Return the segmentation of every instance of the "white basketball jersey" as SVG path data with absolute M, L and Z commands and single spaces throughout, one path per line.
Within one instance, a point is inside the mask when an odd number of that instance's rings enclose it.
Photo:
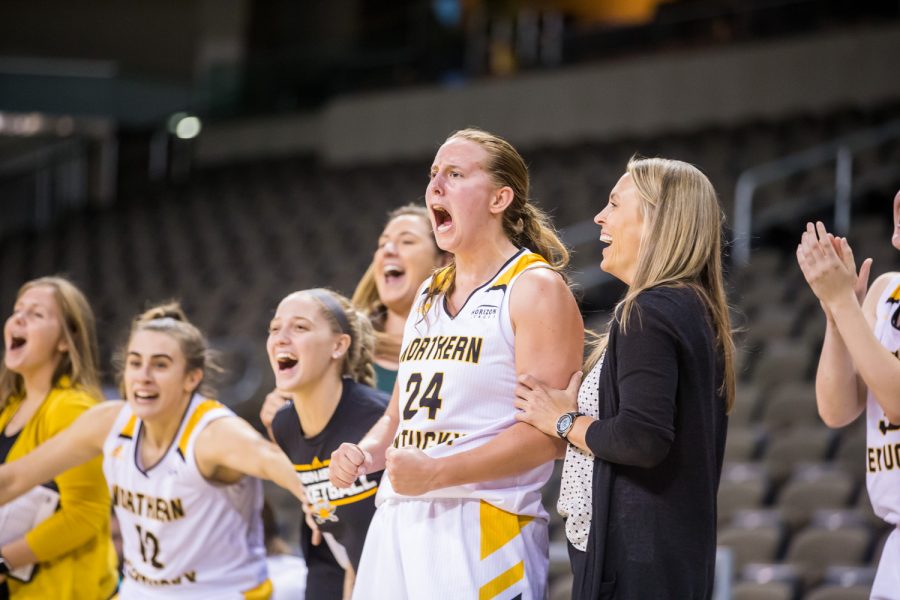
M 547 267 L 547 261 L 523 248 L 508 261 L 491 280 L 473 292 L 454 318 L 448 314 L 443 293 L 435 296 L 430 306 L 423 306 L 425 295 L 421 292 L 410 313 L 405 327 L 397 381 L 399 392 L 400 423 L 394 443 L 396 447 L 416 446 L 432 457 L 442 457 L 469 450 L 484 444 L 515 423 L 514 391 L 517 377 L 514 350 L 514 336 L 509 310 L 510 292 L 520 273 L 532 268 Z M 421 497 L 480 499 L 511 513 L 546 518 L 539 491 L 551 475 L 552 462 L 514 477 L 435 490 Z M 403 497 L 394 490 L 386 476 L 378 492 L 377 504 L 388 498 Z M 430 283 L 429 278 L 420 291 L 424 292 Z
M 125 403 L 104 445 L 103 467 L 123 539 L 124 577 L 119 596 L 124 600 L 171 598 L 195 599 L 268 598 L 272 589 L 267 577 L 261 513 L 263 498 L 261 481 L 246 476 L 237 483 L 228 485 L 209 482 L 200 472 L 195 459 L 194 447 L 198 434 L 213 420 L 234 414 L 220 403 L 195 395 L 190 401 L 172 445 L 154 466 L 141 465 L 139 449 L 142 437 L 142 423 Z
M 867 452 L 866 461 L 868 493 L 875 513 L 887 522 L 896 525 L 900 524 L 900 424 L 891 424 L 870 390 L 867 399 L 866 417 L 867 421 Z M 877 305 L 876 316 L 875 335 L 886 349 L 900 359 L 900 275 L 890 280 Z

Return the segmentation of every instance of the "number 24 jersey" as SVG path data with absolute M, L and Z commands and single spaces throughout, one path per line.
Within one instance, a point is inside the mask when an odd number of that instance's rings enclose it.
M 510 292 L 519 276 L 527 270 L 549 266 L 542 257 L 522 248 L 485 284 L 475 290 L 454 317 L 447 311 L 444 294 L 437 294 L 429 305 L 425 305 L 425 294 L 421 293 L 412 308 L 405 327 L 398 374 L 400 423 L 393 445 L 399 447 L 415 446 L 436 458 L 463 452 L 484 444 L 515 423 L 514 393 L 517 379 L 513 329 L 509 311 Z M 552 462 L 514 477 L 435 490 L 421 497 L 480 499 L 511 513 L 546 518 L 539 492 L 551 474 Z M 387 498 L 401 497 L 384 477 L 378 495 L 378 504 Z M 430 279 L 425 282 L 423 290 L 431 283 Z

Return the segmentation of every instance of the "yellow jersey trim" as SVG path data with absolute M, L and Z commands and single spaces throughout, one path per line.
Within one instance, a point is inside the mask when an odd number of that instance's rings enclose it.
M 900 285 L 898 285 L 891 295 L 888 297 L 887 302 L 890 303 L 895 303 L 899 301 L 900 301 Z
M 213 400 L 205 400 L 196 406 L 183 430 L 178 443 L 177 449 L 182 458 L 186 457 L 187 447 L 192 433 L 203 416 L 212 410 L 223 407 L 223 405 L 217 401 Z
M 132 414 L 124 426 L 119 435 L 121 437 L 129 439 L 133 438 L 137 422 L 137 418 L 136 415 Z
M 349 504 L 354 503 L 372 496 L 378 491 L 378 486 L 367 491 L 357 495 L 351 496 L 331 502 L 332 506 L 340 506 Z
M 530 252 L 521 256 L 500 275 L 488 289 L 491 290 L 506 288 L 515 277 L 531 266 L 537 264 L 543 264 L 549 266 L 548 261 L 538 254 Z
M 324 468 L 330 464 L 330 458 L 323 461 L 320 460 L 315 456 L 310 464 L 294 464 L 293 467 L 296 472 L 302 472 Z

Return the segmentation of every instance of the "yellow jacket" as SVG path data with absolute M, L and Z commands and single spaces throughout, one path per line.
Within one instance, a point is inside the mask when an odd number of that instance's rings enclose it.
M 8 579 L 11 599 L 18 600 L 43 599 L 66 600 L 102 600 L 111 597 L 117 584 L 116 559 L 110 536 L 110 495 L 102 470 L 102 457 L 98 456 L 85 464 L 65 472 L 54 479 L 60 494 L 60 508 L 26 535 L 25 539 L 39 561 L 37 570 L 29 584 Z M 71 424 L 81 414 L 99 401 L 78 387 L 73 387 L 68 378 L 63 377 L 19 434 L 7 457 L 7 463 L 20 458 Z M 5 427 L 21 402 L 22 398 L 12 397 L 0 413 L 0 432 Z

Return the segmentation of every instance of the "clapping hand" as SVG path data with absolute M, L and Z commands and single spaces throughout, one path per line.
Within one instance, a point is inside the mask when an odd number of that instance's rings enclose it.
M 872 258 L 865 259 L 857 272 L 855 261 L 851 247 L 845 238 L 836 237 L 827 231 L 820 221 L 814 225 L 809 222 L 796 251 L 798 263 L 808 284 L 828 315 L 834 303 L 853 298 L 861 304 L 865 296 L 872 264 Z

